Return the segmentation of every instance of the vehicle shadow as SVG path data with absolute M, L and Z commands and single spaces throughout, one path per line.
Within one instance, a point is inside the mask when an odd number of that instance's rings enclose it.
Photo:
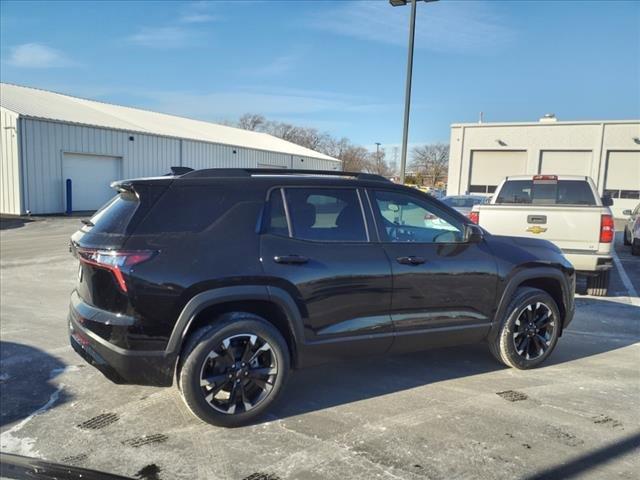
M 53 384 L 52 380 L 64 371 L 66 366 L 64 362 L 36 348 L 17 343 L 0 341 L 0 426 L 4 426 L 23 419 L 42 409 L 48 405 L 47 409 L 55 407 L 70 400 L 71 396 L 60 386 Z
M 34 220 L 26 217 L 22 217 L 6 216 L 2 215 L 4 216 L 0 216 L 0 230 L 6 230 L 11 229 L 20 228 L 29 223 L 33 222 Z
M 443 381 L 474 376 L 508 368 L 494 360 L 485 343 L 465 346 L 444 348 L 402 355 L 362 359 L 325 365 L 294 372 L 287 386 L 286 399 L 273 409 L 270 420 L 289 417 L 390 394 Z M 578 300 L 578 310 L 573 322 L 565 332 L 552 355 L 541 367 L 557 367 L 565 363 L 593 356 L 626 347 L 640 341 L 640 322 L 634 319 L 640 318 L 640 308 L 629 304 L 592 298 Z M 528 376 L 528 371 L 515 371 L 516 375 Z

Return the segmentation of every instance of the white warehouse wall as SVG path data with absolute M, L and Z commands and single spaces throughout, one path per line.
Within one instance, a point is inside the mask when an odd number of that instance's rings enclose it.
M 21 214 L 21 208 L 20 174 L 19 167 L 18 134 L 18 115 L 8 110 L 0 107 L 0 212 L 10 214 Z
M 34 214 L 60 213 L 65 211 L 65 190 L 62 175 L 62 159 L 65 153 L 97 155 L 122 158 L 122 178 L 163 175 L 169 172 L 171 166 L 185 166 L 197 169 L 219 167 L 278 167 L 332 170 L 341 169 L 341 162 L 294 156 L 280 153 L 167 137 L 27 118 L 21 118 L 22 127 L 20 139 L 21 159 L 23 171 L 24 201 L 20 211 L 8 211 L 2 206 L 1 213 L 24 213 L 28 210 Z M 14 178 L 15 184 L 19 186 L 19 179 Z
M 604 193 L 606 176 L 607 160 L 612 152 L 632 152 L 633 158 L 640 158 L 640 146 L 633 138 L 640 138 L 640 121 L 596 121 L 592 122 L 511 123 L 455 124 L 451 126 L 449 170 L 447 195 L 463 194 L 469 190 L 473 153 L 484 151 L 507 152 L 526 151 L 525 168 L 517 174 L 539 174 L 546 152 L 571 152 L 573 164 L 578 154 L 585 160 L 584 171 L 596 182 L 600 195 Z M 614 199 L 613 211 L 619 217 L 623 209 L 632 208 L 639 203 L 640 199 Z M 494 172 L 484 172 L 502 178 L 507 174 L 497 168 Z M 633 171 L 628 171 L 630 176 L 640 178 L 640 172 L 633 167 Z M 640 184 L 634 188 L 640 189 Z

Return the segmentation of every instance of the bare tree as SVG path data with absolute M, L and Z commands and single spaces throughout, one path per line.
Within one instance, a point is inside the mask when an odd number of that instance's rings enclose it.
M 384 176 L 391 176 L 391 171 L 385 159 L 386 153 L 384 149 L 381 149 L 378 151 L 370 154 L 370 158 L 369 165 L 367 169 L 368 173 L 373 173 Z
M 418 173 L 424 177 L 426 177 L 431 184 L 435 185 L 439 182 L 446 180 L 448 171 L 449 149 L 449 145 L 441 143 L 437 143 L 420 146 L 413 149 L 412 156 L 411 167 Z
M 265 117 L 259 114 L 245 113 L 247 114 L 242 115 L 238 121 L 237 126 L 242 129 L 254 131 L 259 130 L 265 125 L 266 121 Z
M 378 153 L 371 153 L 366 149 L 360 146 L 354 145 L 346 138 L 337 139 L 325 132 L 321 132 L 314 128 L 302 127 L 283 122 L 268 120 L 263 115 L 247 113 L 240 118 L 236 125 L 240 128 L 268 133 L 282 139 L 328 155 L 343 161 L 343 170 L 347 171 L 375 173 L 388 176 L 391 172 L 385 160 L 385 153 L 383 149 Z

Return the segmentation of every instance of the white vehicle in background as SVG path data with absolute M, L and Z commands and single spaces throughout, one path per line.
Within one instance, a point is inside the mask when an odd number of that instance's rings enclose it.
M 626 224 L 625 224 L 623 236 L 625 245 L 631 245 L 632 255 L 640 255 L 640 204 L 638 204 L 633 211 L 631 210 L 624 210 L 622 214 L 629 217 Z
M 455 195 L 444 197 L 441 201 L 447 205 L 453 208 L 460 213 L 468 217 L 474 205 L 485 203 L 488 203 L 489 198 L 484 196 L 476 195 Z
M 587 294 L 601 296 L 607 296 L 612 261 L 611 250 L 615 234 L 613 216 L 609 207 L 612 203 L 611 198 L 606 196 L 601 199 L 591 178 L 583 176 L 555 175 L 509 176 L 498 186 L 489 204 L 475 205 L 468 217 L 492 234 L 546 239 L 559 247 L 578 273 L 587 277 Z

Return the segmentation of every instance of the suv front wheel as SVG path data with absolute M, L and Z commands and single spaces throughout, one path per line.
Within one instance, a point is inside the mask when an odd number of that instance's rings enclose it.
M 517 289 L 507 309 L 498 334 L 495 339 L 489 341 L 490 351 L 498 360 L 508 366 L 519 369 L 528 369 L 537 366 L 549 356 L 555 347 L 558 339 L 561 326 L 561 318 L 555 301 L 548 293 L 542 290 L 528 287 L 522 287 Z
M 226 313 L 211 325 L 204 327 L 193 334 L 184 352 L 179 378 L 183 399 L 191 411 L 203 421 L 219 426 L 232 427 L 248 424 L 259 417 L 276 401 L 284 386 L 289 370 L 289 355 L 287 345 L 281 334 L 265 320 L 255 315 L 241 312 Z

